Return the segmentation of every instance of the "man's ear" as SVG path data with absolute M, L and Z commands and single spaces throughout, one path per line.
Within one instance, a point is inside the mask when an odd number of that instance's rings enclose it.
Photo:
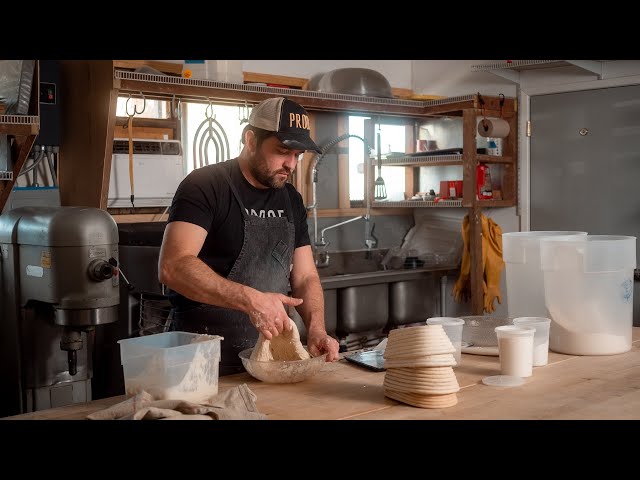
M 245 131 L 245 135 L 244 139 L 245 141 L 245 145 L 252 154 L 256 151 L 256 136 L 254 131 L 248 129 L 248 130 Z

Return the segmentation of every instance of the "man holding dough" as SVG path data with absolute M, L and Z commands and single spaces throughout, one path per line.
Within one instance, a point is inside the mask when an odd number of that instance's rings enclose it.
M 338 360 L 338 343 L 325 330 L 323 292 L 315 265 L 309 239 L 306 210 L 301 196 L 288 180 L 305 150 L 321 151 L 310 137 L 309 118 L 305 109 L 291 100 L 280 97 L 266 100 L 254 107 L 242 135 L 243 148 L 238 158 L 196 169 L 180 183 L 173 200 L 161 247 L 159 263 L 159 281 L 169 287 L 169 297 L 173 306 L 173 330 L 223 335 L 220 376 L 244 371 L 237 353 L 255 345 L 260 332 L 267 341 L 293 328 L 285 307 L 294 305 L 301 316 L 307 329 L 307 346 L 312 356 L 327 353 L 327 361 Z M 293 297 L 287 297 L 290 285 Z

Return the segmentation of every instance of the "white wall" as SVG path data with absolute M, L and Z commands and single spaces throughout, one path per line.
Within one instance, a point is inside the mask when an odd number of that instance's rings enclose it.
M 369 68 L 377 71 L 386 77 L 392 87 L 397 88 L 412 88 L 412 60 L 407 60 L 243 60 L 243 71 L 307 78 L 319 73 L 325 73 L 336 68 Z
M 414 93 L 447 96 L 457 96 L 479 92 L 484 95 L 497 95 L 501 93 L 508 97 L 515 97 L 516 89 L 514 84 L 493 74 L 485 72 L 471 72 L 471 65 L 493 62 L 496 60 L 415 60 L 413 64 L 413 87 Z

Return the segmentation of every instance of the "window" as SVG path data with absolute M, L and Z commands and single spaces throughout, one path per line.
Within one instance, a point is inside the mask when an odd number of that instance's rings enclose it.
M 136 114 L 135 118 L 168 119 L 171 117 L 170 112 L 170 102 L 163 100 L 144 99 L 138 95 L 133 95 L 129 98 L 128 96 L 122 96 L 118 97 L 117 101 L 116 116 L 123 117 L 128 117 L 127 110 L 129 114 L 133 114 L 135 110 L 141 114 Z M 127 100 L 130 103 L 127 105 Z
M 371 180 L 372 183 L 379 175 L 377 166 L 378 150 L 384 159 L 389 153 L 398 152 L 404 153 L 406 148 L 406 126 L 399 124 L 381 123 L 374 126 L 374 149 L 371 153 L 375 167 L 374 176 Z M 349 141 L 349 198 L 353 205 L 364 200 L 365 183 L 364 170 L 365 150 L 362 143 L 359 139 L 351 137 Z M 405 199 L 405 167 L 383 166 L 381 170 L 381 175 L 384 180 L 388 201 L 400 201 Z M 371 137 L 365 131 L 365 122 L 372 118 L 363 116 L 349 116 L 349 133 L 365 138 Z M 380 145 L 378 145 L 378 130 L 380 134 Z
M 196 168 L 237 157 L 242 149 L 241 140 L 242 129 L 246 126 L 246 122 L 240 123 L 240 119 L 245 119 L 249 116 L 244 106 L 194 103 L 182 101 L 181 107 L 185 173 L 186 175 Z M 211 124 L 207 118 L 211 116 Z

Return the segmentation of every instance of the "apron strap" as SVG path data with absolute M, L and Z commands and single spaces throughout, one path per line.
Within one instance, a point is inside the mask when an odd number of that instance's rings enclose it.
M 244 205 L 236 188 L 231 180 L 229 170 L 230 172 L 232 160 L 226 162 L 222 170 L 224 176 L 231 189 L 232 193 L 239 205 L 243 218 L 246 222 L 249 218 Z
M 294 220 L 292 207 L 291 203 L 290 196 L 288 193 L 286 185 L 281 189 L 285 191 L 283 193 L 285 198 L 286 210 L 287 216 L 289 223 L 294 223 Z

